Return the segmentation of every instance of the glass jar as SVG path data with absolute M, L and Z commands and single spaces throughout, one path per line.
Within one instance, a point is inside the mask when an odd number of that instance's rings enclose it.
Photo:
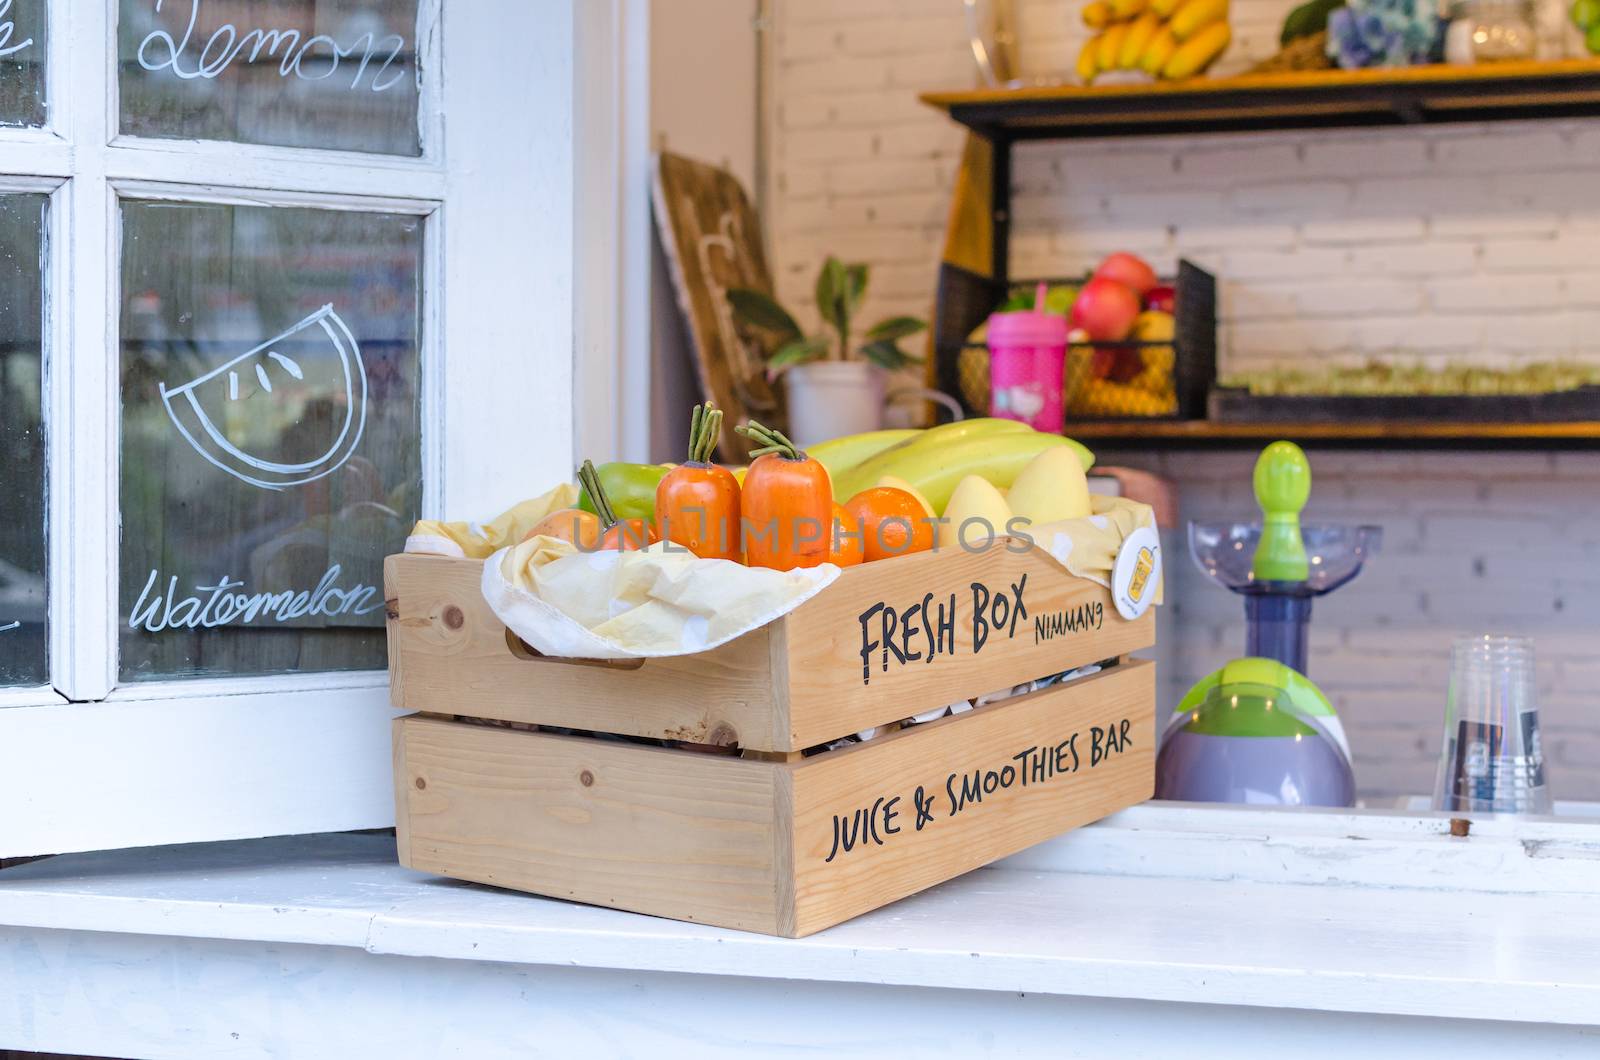
M 1446 37 L 1446 60 L 1453 63 L 1475 63 L 1532 59 L 1536 53 L 1537 40 L 1535 7 L 1532 0 L 1458 0 L 1450 8 L 1451 23 Z

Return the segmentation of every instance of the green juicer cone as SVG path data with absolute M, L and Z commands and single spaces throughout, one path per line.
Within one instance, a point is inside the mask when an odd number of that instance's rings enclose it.
M 1254 494 L 1263 514 L 1262 533 L 1253 558 L 1252 575 L 1257 582 L 1305 582 L 1309 576 L 1309 566 L 1300 523 L 1300 513 L 1309 499 L 1311 480 L 1310 462 L 1301 448 L 1292 442 L 1278 441 L 1266 447 L 1258 458 L 1253 475 Z

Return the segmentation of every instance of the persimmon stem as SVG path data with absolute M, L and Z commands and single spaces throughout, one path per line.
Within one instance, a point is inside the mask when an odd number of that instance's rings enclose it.
M 771 453 L 776 453 L 785 458 L 798 461 L 807 459 L 807 454 L 781 432 L 752 420 L 735 428 L 736 432 L 750 439 L 759 446 L 751 452 L 752 458 Z
M 576 473 L 581 486 L 587 491 L 592 502 L 603 529 L 609 529 L 618 522 L 611 504 L 592 461 L 586 459 Z
M 692 464 L 709 464 L 718 443 L 723 415 L 722 411 L 716 408 L 713 402 L 708 401 L 703 405 L 696 405 L 692 414 L 688 448 L 688 462 Z
M 687 446 L 687 462 L 694 463 L 697 459 L 702 418 L 705 406 L 698 404 L 693 407 Z

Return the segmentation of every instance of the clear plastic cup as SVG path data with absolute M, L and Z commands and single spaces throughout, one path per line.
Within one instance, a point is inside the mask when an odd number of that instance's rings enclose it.
M 1529 638 L 1488 635 L 1458 639 L 1453 646 L 1451 676 L 1446 706 L 1443 745 L 1433 799 L 1433 809 L 1450 812 L 1550 814 L 1551 800 L 1545 775 L 1538 716 L 1533 642 Z

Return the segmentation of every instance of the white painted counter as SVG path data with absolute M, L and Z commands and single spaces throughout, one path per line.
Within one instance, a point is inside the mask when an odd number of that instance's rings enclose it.
M 1298 1056 L 1332 1055 L 1349 1048 L 1449 1048 L 1454 1056 L 1519 1055 L 1536 1042 L 1551 1056 L 1600 1054 L 1600 955 L 1600 858 L 1581 830 L 1565 824 L 1482 825 L 1464 842 L 1439 835 L 1443 822 L 1420 817 L 1215 811 L 1197 833 L 1194 810 L 1150 805 L 805 940 L 788 941 L 592 908 L 426 877 L 395 866 L 389 839 L 348 835 L 65 856 L 0 872 L 0 1047 L 126 1056 L 517 1055 L 736 1055 L 828 1047 L 831 1055 L 1007 1054 L 1028 1045 L 1059 1055 L 1140 1055 L 1171 1047 L 1193 1057 L 1294 1045 Z M 1465 865 L 1473 875 L 1451 888 L 1427 863 Z M 1417 887 L 1384 879 L 1408 853 Z M 1560 893 L 1526 893 L 1546 866 Z M 1203 847 L 1175 848 L 1179 834 L 1211 837 Z M 1306 883 L 1316 861 L 1336 883 Z M 1207 845 L 1215 872 L 1194 871 Z

